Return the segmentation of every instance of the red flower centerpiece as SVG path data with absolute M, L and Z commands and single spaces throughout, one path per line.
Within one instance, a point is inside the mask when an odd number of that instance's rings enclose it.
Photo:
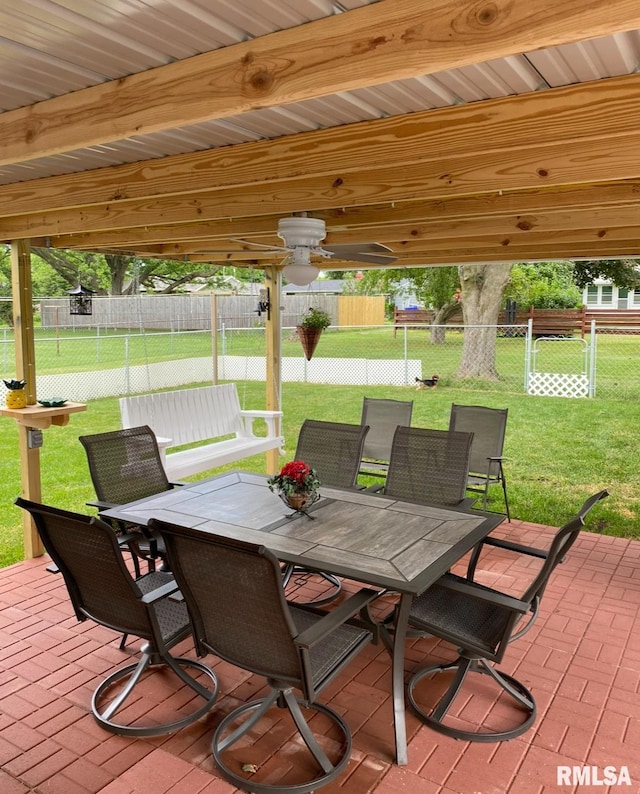
M 318 491 L 320 484 L 316 471 L 304 461 L 294 460 L 284 465 L 278 474 L 268 479 L 268 486 L 271 491 L 278 494 L 292 509 L 302 512 L 319 498 Z

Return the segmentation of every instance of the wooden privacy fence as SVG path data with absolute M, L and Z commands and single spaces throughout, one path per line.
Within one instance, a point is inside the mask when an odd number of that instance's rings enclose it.
M 68 298 L 46 298 L 39 301 L 43 327 L 130 328 L 179 331 L 211 329 L 212 295 L 139 295 L 135 296 L 94 297 L 92 315 L 70 316 Z M 330 314 L 334 326 L 363 326 L 384 325 L 385 300 L 383 296 L 361 296 L 303 293 L 284 297 L 283 301 L 282 326 L 294 327 L 309 307 L 322 308 Z M 260 322 L 256 311 L 259 296 L 253 295 L 216 296 L 219 327 L 236 328 L 256 327 Z
M 613 333 L 622 330 L 632 333 L 640 333 L 640 309 L 591 309 L 584 306 L 574 309 L 538 309 L 531 307 L 525 311 L 516 311 L 514 325 L 527 325 L 530 318 L 534 321 L 532 331 L 535 336 L 565 336 L 578 335 L 582 337 L 590 330 L 591 321 L 595 320 L 599 333 Z M 408 310 L 394 309 L 394 336 L 399 326 L 406 326 L 410 328 L 430 326 L 436 313 L 432 310 Z M 447 325 L 461 325 L 463 321 L 462 314 L 459 313 L 447 320 Z M 508 325 L 505 311 L 500 311 L 497 325 Z

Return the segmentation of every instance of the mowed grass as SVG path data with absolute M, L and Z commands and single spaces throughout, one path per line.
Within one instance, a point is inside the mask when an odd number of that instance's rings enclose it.
M 430 344 L 430 332 L 427 328 L 405 332 L 400 328 L 394 338 L 392 326 L 367 328 L 331 328 L 324 332 L 314 358 L 335 358 L 388 359 L 391 366 L 401 368 L 404 357 L 419 361 L 424 378 L 436 373 L 442 378 L 440 385 L 477 391 L 515 393 L 524 391 L 526 346 L 524 337 L 498 336 L 496 350 L 496 364 L 501 379 L 496 382 L 463 382 L 456 375 L 461 357 L 463 334 L 459 328 L 447 328 L 443 344 Z M 115 331 L 97 333 L 97 329 L 68 330 L 38 329 L 36 343 L 37 370 L 39 375 L 78 372 L 81 379 L 83 372 L 159 362 L 211 356 L 212 334 L 208 331 L 172 333 Z M 640 370 L 629 363 L 640 359 L 640 333 L 597 334 L 596 379 L 597 397 L 640 400 Z M 535 345 L 535 369 L 542 372 L 580 374 L 588 368 L 590 354 L 587 337 L 551 342 L 538 341 Z M 265 333 L 262 327 L 243 329 L 228 329 L 218 334 L 218 353 L 223 355 L 264 357 L 265 353 Z M 301 348 L 294 329 L 284 329 L 282 341 L 282 357 L 301 357 Z M 14 347 L 10 334 L 0 341 L 0 356 L 3 371 L 12 378 Z
M 612 496 L 598 507 L 596 518 L 590 521 L 590 530 L 631 538 L 640 537 L 640 475 L 635 456 L 640 434 L 637 400 L 579 399 L 532 397 L 514 391 L 492 392 L 446 382 L 434 390 L 417 391 L 410 387 L 368 386 L 341 386 L 287 383 L 283 385 L 284 429 L 287 453 L 282 462 L 293 458 L 298 431 L 305 418 L 359 423 L 363 396 L 414 400 L 413 425 L 446 429 L 451 403 L 484 405 L 509 409 L 505 450 L 509 497 L 514 518 L 556 526 L 564 522 L 589 494 L 606 487 Z M 45 432 L 41 457 L 43 502 L 63 508 L 91 513 L 84 503 L 94 498 L 84 452 L 77 436 L 120 428 L 120 421 L 117 398 L 90 401 L 86 412 L 72 415 L 67 427 L 53 427 Z M 11 419 L 0 420 L 0 438 L 3 453 L 0 463 L 0 566 L 22 559 L 22 516 L 12 502 L 20 492 L 20 471 L 17 428 Z M 265 407 L 264 383 L 238 383 L 241 404 L 248 409 Z M 239 468 L 265 472 L 265 456 L 261 455 L 224 468 Z M 490 506 L 501 510 L 500 488 L 494 488 Z M 220 469 L 200 475 L 204 477 L 224 469 Z

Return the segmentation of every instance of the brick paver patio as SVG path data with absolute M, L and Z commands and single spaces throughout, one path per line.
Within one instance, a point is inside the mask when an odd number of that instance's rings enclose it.
M 354 734 L 351 764 L 339 780 L 321 790 L 349 794 L 507 794 L 640 791 L 640 542 L 584 533 L 550 581 L 535 628 L 510 647 L 501 669 L 516 675 L 535 693 L 539 714 L 534 729 L 509 743 L 494 744 L 458 742 L 430 731 L 408 713 L 409 765 L 399 768 L 392 763 L 392 738 L 389 659 L 383 647 L 370 646 L 321 697 L 344 715 Z M 125 652 L 118 650 L 119 637 L 103 628 L 75 620 L 60 576 L 46 572 L 47 556 L 0 569 L 0 794 L 89 794 L 228 794 L 236 789 L 217 776 L 209 748 L 212 732 L 223 714 L 261 689 L 264 682 L 210 656 L 205 661 L 218 672 L 222 694 L 209 716 L 171 736 L 141 739 L 110 735 L 96 725 L 89 710 L 91 692 L 113 668 L 134 656 L 139 643 L 131 641 Z M 494 550 L 482 559 L 480 581 L 517 593 L 536 561 L 521 561 L 507 552 Z M 455 648 L 425 637 L 407 642 L 406 669 L 408 674 L 428 658 L 453 659 Z M 515 521 L 500 528 L 499 533 L 522 542 L 545 546 L 553 529 Z M 276 753 L 282 735 L 273 729 L 259 739 L 263 762 L 275 770 L 287 768 L 287 753 Z M 590 767 L 591 784 L 557 784 L 557 765 Z M 460 698 L 459 720 L 471 719 L 487 707 L 476 697 Z M 628 770 L 632 786 L 603 785 L 606 766 L 615 767 L 616 775 Z M 148 707 L 143 696 L 135 705 L 141 715 Z M 194 655 L 190 641 L 179 649 L 186 655 Z

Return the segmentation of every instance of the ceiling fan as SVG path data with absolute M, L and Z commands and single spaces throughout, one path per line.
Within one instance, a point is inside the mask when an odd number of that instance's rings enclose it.
M 317 278 L 320 269 L 310 263 L 312 255 L 324 258 L 332 258 L 374 264 L 390 264 L 397 260 L 390 248 L 378 243 L 368 243 L 320 246 L 326 234 L 326 222 L 322 219 L 309 217 L 305 211 L 279 220 L 277 235 L 284 241 L 284 246 L 269 246 L 247 240 L 233 240 L 244 244 L 258 247 L 275 253 L 282 252 L 286 254 L 283 274 L 289 282 L 299 286 L 307 285 Z

